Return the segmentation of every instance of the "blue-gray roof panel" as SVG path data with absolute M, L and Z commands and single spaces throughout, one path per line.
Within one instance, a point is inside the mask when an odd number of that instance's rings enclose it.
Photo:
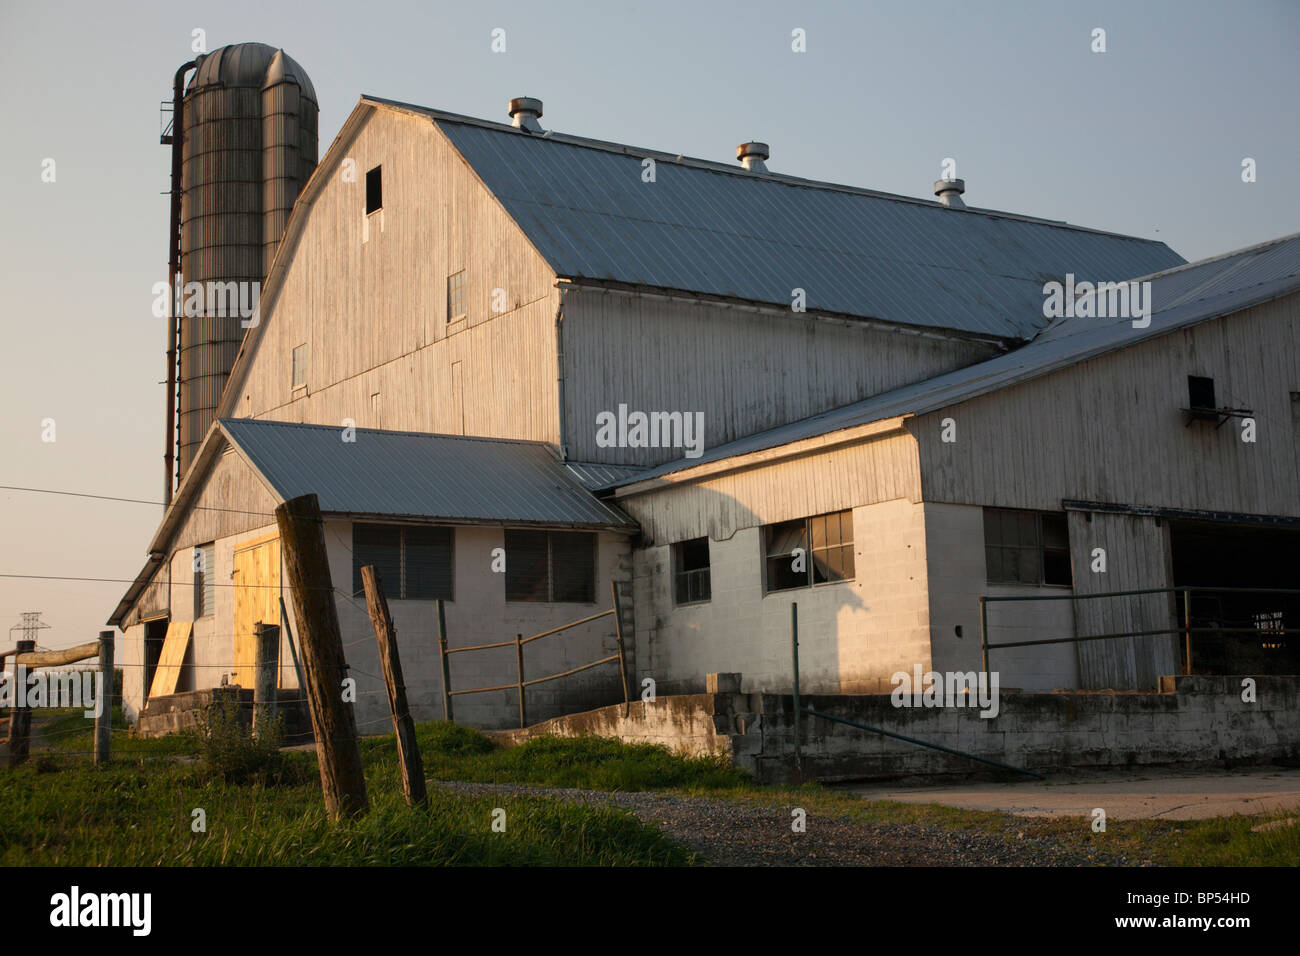
M 460 522 L 514 523 L 616 528 L 633 526 L 628 516 L 591 495 L 546 445 L 540 443 L 364 429 L 355 429 L 355 441 L 343 441 L 344 428 L 246 419 L 220 419 L 221 430 L 284 501 L 307 493 L 316 493 L 323 513 L 418 517 Z
M 753 453 L 848 428 L 905 415 L 933 412 L 1175 330 L 1239 311 L 1300 290 L 1300 238 L 1297 234 L 1150 276 L 1151 322 L 1147 328 L 1134 328 L 1131 318 L 1104 319 L 1075 317 L 1058 320 L 1029 343 L 995 358 L 710 449 L 696 459 L 681 459 L 610 481 L 605 487 L 625 486 L 711 462 Z
M 1088 281 L 1117 281 L 1170 268 L 1184 261 L 1162 243 L 984 211 L 955 211 L 934 203 L 777 176 L 758 176 L 744 171 L 567 137 L 530 135 L 511 128 L 422 110 L 433 118 L 560 276 L 667 288 L 786 305 L 794 288 L 805 288 L 809 309 L 1008 338 L 1029 338 L 1044 326 L 1042 284 L 1071 272 Z M 642 181 L 642 159 L 656 157 L 655 183 Z

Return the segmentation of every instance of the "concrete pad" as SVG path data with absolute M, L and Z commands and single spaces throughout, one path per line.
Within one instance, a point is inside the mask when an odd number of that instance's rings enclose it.
M 1000 811 L 1028 817 L 1091 817 L 1094 808 L 1103 807 L 1108 819 L 1157 819 L 1188 820 L 1243 814 L 1262 814 L 1300 808 L 1300 769 L 1253 768 L 1233 771 L 1188 773 L 1151 771 L 1114 771 L 1041 781 L 904 786 L 849 785 L 844 788 L 867 799 L 941 805 L 967 809 Z

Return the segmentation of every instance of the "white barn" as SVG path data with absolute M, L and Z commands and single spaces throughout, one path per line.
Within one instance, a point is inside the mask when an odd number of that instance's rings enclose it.
M 362 732 L 384 730 L 388 710 L 356 571 L 365 562 L 383 569 L 416 719 L 443 717 L 434 600 L 443 597 L 452 647 L 511 640 L 607 609 L 618 587 L 633 685 L 652 677 L 661 693 L 702 691 L 706 672 L 741 672 L 746 692 L 790 689 L 790 603 L 799 602 L 803 682 L 814 693 L 886 692 L 895 671 L 980 667 L 980 597 L 1071 595 L 1180 586 L 1299 588 L 1293 557 L 1300 520 L 1299 238 L 1293 237 L 1189 266 L 1164 244 L 959 204 L 897 196 L 363 97 L 297 200 L 212 425 L 152 540 L 148 562 L 109 620 L 123 630 L 128 712 L 138 715 L 151 696 L 250 680 L 253 623 L 282 623 L 281 687 L 298 686 L 272 510 L 280 501 L 314 491 L 326 515 L 332 577 Z M 988 630 L 993 642 L 1142 631 L 1169 633 L 1000 651 L 990 660 L 1006 688 L 1141 688 L 1182 667 L 1179 607 L 1168 593 L 1135 598 L 990 604 Z M 1150 320 L 1044 317 L 1044 284 L 1070 275 L 1093 283 L 1148 279 Z M 622 699 L 617 667 L 601 667 L 528 690 L 529 715 L 537 720 Z M 616 630 L 609 616 L 529 648 L 528 673 L 557 673 L 610 654 Z M 513 684 L 514 648 L 453 659 L 454 687 Z M 518 722 L 513 690 L 457 699 L 457 718 L 487 728 Z M 637 414 L 703 427 L 695 448 L 686 429 L 637 429 Z M 1298 608 L 1271 598 L 1247 611 L 1293 620 Z

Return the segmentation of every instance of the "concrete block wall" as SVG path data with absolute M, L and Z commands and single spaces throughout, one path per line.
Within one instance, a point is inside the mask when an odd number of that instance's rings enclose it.
M 634 558 L 638 678 L 653 677 L 659 694 L 694 693 L 703 690 L 706 672 L 743 672 L 746 692 L 788 691 L 792 685 L 791 604 L 798 603 L 802 687 L 813 693 L 858 693 L 890 689 L 891 674 L 919 662 L 929 668 L 929 612 L 925 575 L 925 539 L 921 506 L 905 498 L 853 509 L 855 575 L 853 581 L 763 594 L 763 527 L 741 528 L 729 540 L 710 540 L 711 600 L 681 607 L 674 603 L 672 546 L 660 545 L 636 550 Z
M 1242 677 L 1170 677 L 1171 693 L 1015 693 L 1002 696 L 997 717 L 985 718 L 974 708 L 895 708 L 888 696 L 811 697 L 805 707 L 1038 772 L 1071 768 L 1160 765 L 1300 763 L 1300 711 L 1293 704 L 1300 694 L 1300 677 L 1256 677 L 1257 703 L 1241 701 Z M 801 748 L 806 775 L 826 780 L 918 774 L 968 773 L 991 769 L 979 763 L 804 715 Z M 762 695 L 734 706 L 762 714 L 749 732 L 760 739 L 733 744 L 736 762 L 767 783 L 793 780 L 793 703 L 790 697 Z
M 1056 586 L 990 585 L 987 581 L 982 507 L 926 502 L 924 506 L 927 565 L 934 670 L 960 672 L 981 669 L 980 617 L 979 602 L 980 595 L 1059 597 L 1073 590 Z M 990 668 L 999 672 L 1001 687 L 1040 691 L 1076 688 L 1079 680 L 1076 647 L 1070 643 L 998 650 L 990 655 Z M 1074 613 L 1071 601 L 1046 600 L 1021 602 L 992 602 L 988 604 L 988 633 L 992 643 L 1074 636 Z
M 1168 693 L 1019 693 L 1002 695 L 996 717 L 982 718 L 978 709 L 961 707 L 895 707 L 888 695 L 816 695 L 800 700 L 809 709 L 1038 772 L 1087 767 L 1120 767 L 1146 765 L 1300 764 L 1300 677 L 1256 677 L 1256 703 L 1241 701 L 1242 677 L 1180 677 L 1165 678 Z M 500 735 L 513 744 L 544 734 L 570 737 L 591 734 L 636 743 L 656 743 L 687 754 L 721 753 L 765 783 L 786 783 L 796 780 L 793 697 L 754 693 L 717 693 L 660 697 L 653 703 L 634 703 L 625 717 L 622 705 L 560 718 L 543 725 Z M 988 772 L 989 766 L 805 714 L 801 718 L 800 747 L 805 778 L 826 780 Z
M 449 648 L 510 641 L 508 647 L 451 655 L 452 689 L 514 684 L 517 674 L 514 635 L 528 636 L 611 608 L 611 582 L 627 576 L 628 546 L 625 535 L 598 533 L 595 604 L 546 604 L 505 602 L 504 575 L 491 570 L 493 549 L 504 547 L 504 529 L 485 527 L 458 527 L 455 532 L 454 599 L 444 604 Z M 339 518 L 325 522 L 331 574 L 337 592 L 336 605 L 351 675 L 357 682 L 356 718 L 360 733 L 391 733 L 391 722 L 374 633 L 362 596 L 350 596 L 352 581 L 351 523 Z M 442 683 L 435 602 L 389 599 L 389 606 L 395 624 L 411 712 L 417 721 L 443 719 Z M 618 664 L 612 663 L 526 689 L 528 723 L 605 705 L 623 698 Z M 564 671 L 616 653 L 616 632 L 611 615 L 524 646 L 525 679 Z M 518 697 L 513 688 L 452 698 L 456 722 L 487 729 L 518 727 Z
M 452 688 L 510 685 L 517 679 L 514 634 L 531 635 L 612 607 L 611 581 L 619 582 L 628 598 L 631 561 L 627 537 L 611 533 L 598 533 L 595 602 L 591 604 L 506 603 L 503 574 L 491 571 L 493 549 L 504 546 L 504 529 L 497 527 L 458 527 L 455 534 L 454 599 L 446 604 L 448 638 L 451 648 L 510 640 L 512 646 L 451 656 Z M 270 527 L 215 542 L 215 613 L 194 620 L 191 550 L 178 551 L 171 559 L 171 620 L 194 623 L 179 692 L 219 687 L 222 675 L 233 671 L 234 589 L 231 585 L 234 549 L 275 529 Z M 343 646 L 358 691 L 354 711 L 360 733 L 391 733 L 391 722 L 374 633 L 362 595 L 353 595 L 351 521 L 327 518 L 325 531 Z M 395 625 L 410 705 L 416 720 L 443 719 L 441 664 L 437 640 L 436 603 L 388 597 Z M 616 653 L 618 644 L 612 615 L 524 646 L 525 678 L 538 677 L 564 671 Z M 618 663 L 611 663 L 527 689 L 528 721 L 589 709 L 623 699 Z M 514 689 L 456 697 L 453 704 L 457 721 L 483 728 L 518 726 L 518 698 Z M 126 704 L 129 717 L 137 720 L 144 702 L 142 666 L 124 667 Z M 130 627 L 122 642 L 123 663 L 143 665 L 143 624 Z M 280 688 L 297 689 L 298 683 L 287 634 L 282 634 Z M 282 577 L 289 628 L 297 650 L 301 644 L 287 581 Z M 633 608 L 624 607 L 625 641 L 631 659 Z

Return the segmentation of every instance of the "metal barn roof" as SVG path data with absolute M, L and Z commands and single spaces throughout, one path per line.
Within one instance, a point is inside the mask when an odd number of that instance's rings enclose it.
M 793 288 L 805 289 L 807 309 L 979 335 L 1027 340 L 1046 323 L 1041 318 L 1042 284 L 1070 273 L 1090 281 L 1119 281 L 1181 264 L 1184 260 L 1162 243 L 988 210 L 948 208 L 938 202 L 825 183 L 555 133 L 531 134 L 509 126 L 373 97 L 362 101 L 429 116 L 451 141 L 559 276 L 671 289 L 790 306 Z M 642 182 L 643 159 L 655 159 L 655 182 Z
M 549 446 L 541 443 L 356 428 L 354 441 L 344 441 L 341 427 L 245 419 L 219 419 L 219 426 L 230 442 L 283 500 L 314 492 L 324 513 L 416 517 L 469 523 L 518 524 L 550 524 L 599 528 L 636 527 L 626 515 L 591 495 L 568 473 Z
M 1059 320 L 1029 344 L 984 362 L 903 387 L 793 423 L 706 450 L 700 458 L 676 460 L 606 486 L 621 487 L 712 462 L 769 449 L 844 429 L 900 416 L 932 412 L 1179 329 L 1239 311 L 1300 290 L 1300 233 L 1146 277 L 1151 283 L 1151 320 L 1148 328 L 1134 328 L 1131 319 L 1104 319 L 1077 317 Z

